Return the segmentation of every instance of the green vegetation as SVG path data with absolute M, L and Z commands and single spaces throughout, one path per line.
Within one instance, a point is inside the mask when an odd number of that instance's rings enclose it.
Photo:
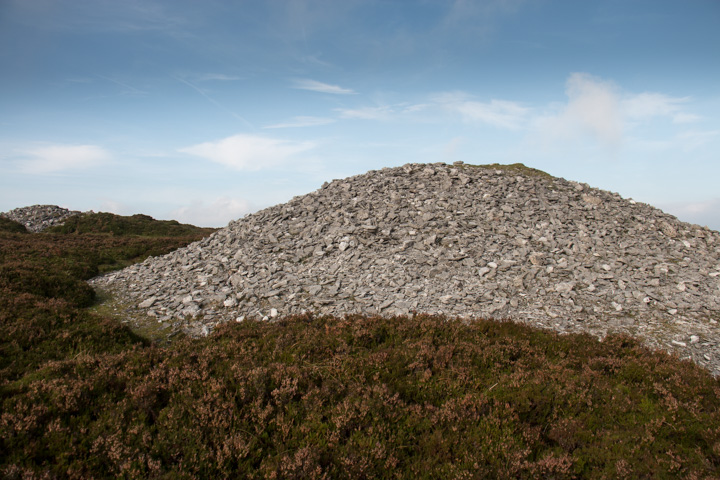
M 98 274 L 123 267 L 151 256 L 164 254 L 203 237 L 205 231 L 199 228 L 193 236 L 177 237 L 121 237 L 93 234 L 73 235 L 0 233 L 0 361 L 0 382 L 12 381 L 34 371 L 48 360 L 61 360 L 81 352 L 103 353 L 124 348 L 129 343 L 142 343 L 140 339 L 114 321 L 93 316 L 84 308 L 93 304 L 96 294 L 85 281 Z
M 149 216 L 140 214 L 129 216 L 122 216 L 102 212 L 100 213 L 87 213 L 70 217 L 60 226 L 51 227 L 45 231 L 49 233 L 75 234 L 94 233 L 102 233 L 116 235 L 132 235 L 162 237 L 172 237 L 198 235 L 198 233 L 208 235 L 216 230 L 209 228 L 201 228 L 186 224 L 181 224 L 175 220 L 165 221 L 156 220 Z
M 89 312 L 93 294 L 83 280 L 102 271 L 170 250 L 197 238 L 137 237 L 87 233 L 74 235 L 0 233 L 0 474 L 7 478 L 668 478 L 717 478 L 720 474 L 720 382 L 695 365 L 658 352 L 650 352 L 629 337 L 609 336 L 601 343 L 586 335 L 559 335 L 508 322 L 479 321 L 468 324 L 449 318 L 419 315 L 408 318 L 296 316 L 273 323 L 250 321 L 222 326 L 210 337 L 198 340 L 180 338 L 166 347 L 150 342 L 111 319 Z
M 12 220 L 5 217 L 0 216 L 0 232 L 15 233 L 28 233 L 26 227 L 20 223 Z

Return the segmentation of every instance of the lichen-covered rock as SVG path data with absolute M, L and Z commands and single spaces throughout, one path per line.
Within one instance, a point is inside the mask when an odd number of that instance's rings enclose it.
M 421 312 L 473 317 L 509 318 L 564 332 L 586 331 L 601 337 L 610 331 L 628 333 L 642 338 L 651 346 L 677 351 L 720 373 L 720 233 L 685 223 L 651 206 L 623 199 L 619 195 L 517 167 L 429 164 L 407 164 L 328 183 L 316 191 L 241 219 L 203 240 L 172 253 L 94 280 L 131 298 L 161 321 L 181 323 L 191 314 L 190 333 L 236 318 L 263 318 L 309 311 L 337 315 L 356 313 L 392 315 Z

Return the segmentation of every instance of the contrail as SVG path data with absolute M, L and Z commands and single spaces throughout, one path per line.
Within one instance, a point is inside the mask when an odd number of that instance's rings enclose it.
M 186 80 L 180 77 L 174 76 L 175 79 L 185 84 L 197 92 L 218 108 L 233 116 L 235 118 L 241 121 L 247 125 L 250 129 L 257 130 L 248 120 L 232 111 L 228 109 L 219 103 L 209 96 L 198 87 Z

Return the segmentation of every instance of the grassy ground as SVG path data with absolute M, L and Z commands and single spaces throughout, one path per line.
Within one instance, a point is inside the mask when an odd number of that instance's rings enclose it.
M 181 478 L 720 478 L 720 382 L 693 364 L 647 350 L 628 337 L 610 336 L 601 343 L 586 335 L 558 335 L 507 322 L 480 321 L 467 324 L 454 319 L 419 315 L 407 318 L 298 316 L 271 323 L 250 321 L 222 326 L 212 336 L 199 340 L 180 338 L 166 347 L 151 342 L 112 319 L 89 311 L 94 294 L 83 281 L 96 273 L 172 249 L 193 239 L 189 237 L 156 237 L 88 234 L 0 233 L 0 471 L 5 478 L 88 478 L 92 477 Z

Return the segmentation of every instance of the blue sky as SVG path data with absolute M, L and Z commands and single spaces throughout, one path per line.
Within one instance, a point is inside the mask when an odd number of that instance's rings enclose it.
M 714 0 L 663 1 L 381 0 L 222 1 L 218 0 L 0 0 L 0 211 L 35 204 L 56 204 L 78 210 L 110 211 L 121 214 L 141 213 L 207 226 L 224 226 L 232 219 L 319 188 L 326 181 L 411 162 L 521 163 L 567 179 L 584 182 L 661 208 L 683 220 L 720 229 L 720 2 Z

